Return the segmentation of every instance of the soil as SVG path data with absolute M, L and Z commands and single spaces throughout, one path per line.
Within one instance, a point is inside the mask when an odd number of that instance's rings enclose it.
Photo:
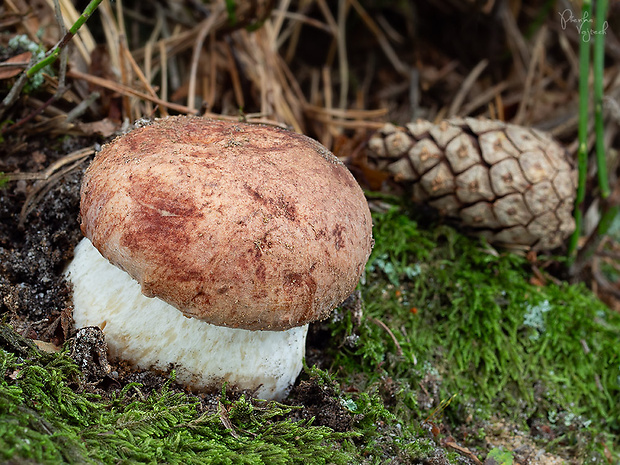
M 30 186 L 25 186 L 21 183 L 12 183 L 0 191 L 1 212 L 0 235 L 0 284 L 2 299 L 0 312 L 9 314 L 11 322 L 23 335 L 59 345 L 63 343 L 70 331 L 70 326 L 61 317 L 62 312 L 70 307 L 70 290 L 62 275 L 63 269 L 72 256 L 72 249 L 81 237 L 77 221 L 81 172 L 76 171 L 66 175 L 53 185 L 47 187 L 48 191 L 20 225 L 20 217 Z M 46 149 L 46 158 L 59 159 L 57 155 Z M 23 171 L 30 171 L 27 166 L 19 166 Z M 9 171 L 4 163 L 0 170 Z M 22 160 L 30 160 L 29 156 L 22 156 Z

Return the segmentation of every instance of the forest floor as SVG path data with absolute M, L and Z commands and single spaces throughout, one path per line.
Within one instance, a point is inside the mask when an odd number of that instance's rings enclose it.
M 358 291 L 327 320 L 311 325 L 304 371 L 283 403 L 261 402 L 239 392 L 191 393 L 167 374 L 136 369 L 121 360 L 107 360 L 99 332 L 76 334 L 71 317 L 71 290 L 63 274 L 81 234 L 78 221 L 80 184 L 83 172 L 101 144 L 130 129 L 136 120 L 180 113 L 279 124 L 317 139 L 345 161 L 359 156 L 373 131 L 388 121 L 401 125 L 420 117 L 434 122 L 452 116 L 484 116 L 548 131 L 577 156 L 578 32 L 575 21 L 562 21 L 581 14 L 570 2 L 387 2 L 374 1 L 310 2 L 222 2 L 103 2 L 70 44 L 66 74 L 60 60 L 30 82 L 0 116 L 0 172 L 4 173 L 0 203 L 0 459 L 8 463 L 475 463 L 497 464 L 620 463 L 620 379 L 619 228 L 599 240 L 593 252 L 579 255 L 572 272 L 566 267 L 565 249 L 537 255 L 497 249 L 476 238 L 467 237 L 441 219 L 428 217 L 395 191 L 379 192 L 382 179 L 362 179 L 373 215 L 375 246 Z M 13 0 L 0 6 L 0 95 L 4 98 L 31 57 L 53 47 L 62 35 L 51 2 Z M 605 73 L 605 133 L 612 186 L 617 186 L 620 106 L 620 4 L 611 1 Z M 595 239 L 597 202 L 596 177 L 590 169 L 582 250 Z

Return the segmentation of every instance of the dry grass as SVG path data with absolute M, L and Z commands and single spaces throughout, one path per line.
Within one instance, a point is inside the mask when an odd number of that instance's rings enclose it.
M 373 2 L 312 0 L 305 2 L 262 0 L 239 2 L 233 14 L 227 10 L 225 0 L 218 0 L 207 4 L 170 2 L 141 3 L 105 0 L 72 41 L 67 76 L 73 87 L 57 102 L 39 112 L 38 121 L 61 115 L 97 89 L 102 95 L 83 115 L 88 120 L 110 117 L 121 123 L 176 112 L 255 121 L 268 120 L 314 136 L 329 146 L 333 138 L 348 131 L 375 128 L 388 119 L 403 123 L 417 115 L 435 121 L 447 116 L 483 115 L 525 125 L 537 125 L 572 143 L 576 132 L 577 34 L 575 28 L 563 29 L 553 7 L 530 38 L 523 35 L 542 12 L 529 4 L 487 2 L 480 11 L 467 4 L 419 2 L 419 9 L 397 3 L 380 9 Z M 9 25 L 10 35 L 25 34 L 49 49 L 59 40 L 61 28 L 56 24 L 52 0 L 39 6 L 36 1 L 8 0 L 0 11 L 2 23 Z M 489 58 L 484 33 L 466 58 L 424 36 L 424 22 L 440 25 L 444 18 L 423 17 L 430 13 L 450 19 L 461 18 L 465 32 L 468 21 L 489 21 L 502 48 Z M 620 68 L 609 65 L 606 75 L 607 94 L 614 101 L 620 92 Z M 79 14 L 69 0 L 60 0 L 65 24 L 71 25 Z M 610 30 L 607 50 L 612 58 L 620 57 L 617 40 Z M 45 89 L 52 95 L 58 85 L 58 77 L 48 78 Z M 24 117 L 24 108 L 13 108 L 11 114 L 17 122 Z M 610 124 L 608 138 L 614 141 L 618 129 Z M 40 40 L 35 33 L 46 26 L 46 33 Z M 453 30 L 452 40 L 461 40 Z

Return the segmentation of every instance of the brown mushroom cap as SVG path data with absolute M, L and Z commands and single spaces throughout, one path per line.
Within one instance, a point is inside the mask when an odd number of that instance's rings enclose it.
M 143 295 L 159 297 L 187 315 L 215 325 L 256 330 L 283 330 L 324 318 L 354 290 L 372 249 L 372 220 L 363 192 L 345 166 L 323 146 L 308 137 L 274 127 L 217 121 L 196 117 L 169 117 L 120 137 L 104 147 L 86 171 L 81 192 L 81 229 L 101 254 L 140 283 Z

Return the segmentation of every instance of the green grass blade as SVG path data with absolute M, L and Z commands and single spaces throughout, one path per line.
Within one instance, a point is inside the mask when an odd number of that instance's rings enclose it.
M 604 143 L 603 99 L 603 86 L 605 43 L 606 17 L 608 6 L 608 0 L 597 0 L 596 9 L 593 60 L 593 89 L 595 121 L 596 147 L 596 154 L 600 194 L 603 199 L 610 195 L 610 190 L 608 179 L 606 157 Z
M 579 49 L 579 56 L 580 60 L 579 65 L 579 114 L 578 137 L 579 141 L 578 154 L 578 172 L 579 170 L 577 193 L 575 204 L 575 219 L 576 227 L 569 244 L 569 257 L 574 260 L 576 253 L 578 240 L 580 236 L 582 221 L 582 214 L 581 210 L 583 202 L 585 198 L 585 189 L 587 173 L 587 165 L 588 151 L 587 147 L 588 125 L 589 89 L 590 42 L 590 35 L 586 33 L 586 29 L 582 27 L 581 32 L 581 39 Z M 592 4 L 590 0 L 584 0 L 582 10 L 582 18 L 592 18 Z

